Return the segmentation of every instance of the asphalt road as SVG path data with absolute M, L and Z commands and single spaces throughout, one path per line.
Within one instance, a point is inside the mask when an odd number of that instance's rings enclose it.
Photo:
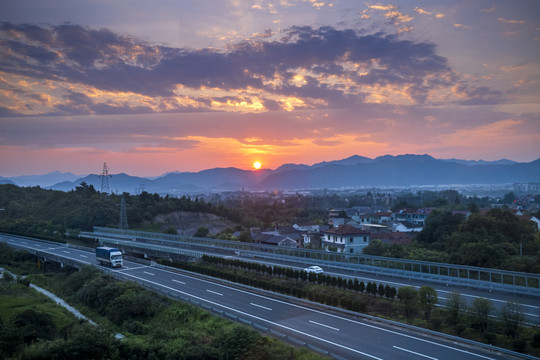
M 540 325 L 540 300 L 539 296 L 514 294 L 498 290 L 490 291 L 480 288 L 450 285 L 432 282 L 425 280 L 411 279 L 389 275 L 356 271 L 350 271 L 339 268 L 332 268 L 322 264 L 311 263 L 309 259 L 302 258 L 282 260 L 273 258 L 263 258 L 264 253 L 258 254 L 241 252 L 241 256 L 230 250 L 217 249 L 211 246 L 195 246 L 161 240 L 159 245 L 164 248 L 168 247 L 177 248 L 184 248 L 203 252 L 210 255 L 260 263 L 268 265 L 290 267 L 296 269 L 303 269 L 310 265 L 319 265 L 323 267 L 326 274 L 337 276 L 347 279 L 357 279 L 365 283 L 374 282 L 378 284 L 389 285 L 398 288 L 405 286 L 411 286 L 417 288 L 426 285 L 435 289 L 438 294 L 439 306 L 443 306 L 453 292 L 460 294 L 463 299 L 469 307 L 476 298 L 483 298 L 491 301 L 495 310 L 492 317 L 498 317 L 498 313 L 502 306 L 509 302 L 513 302 L 520 305 L 525 317 L 525 322 L 533 326 Z M 100 233 L 101 238 L 107 238 Z
M 129 279 L 152 286 L 161 291 L 197 302 L 267 328 L 328 352 L 337 357 L 348 359 L 449 359 L 509 359 L 508 355 L 462 345 L 436 336 L 427 336 L 415 331 L 387 325 L 383 322 L 373 322 L 360 317 L 354 318 L 324 310 L 315 309 L 257 293 L 216 281 L 207 280 L 185 273 L 143 265 L 127 261 L 124 267 L 113 271 Z M 90 265 L 98 266 L 93 253 L 66 247 L 61 245 L 37 242 L 1 234 L 0 239 L 12 246 L 29 250 L 35 249 Z

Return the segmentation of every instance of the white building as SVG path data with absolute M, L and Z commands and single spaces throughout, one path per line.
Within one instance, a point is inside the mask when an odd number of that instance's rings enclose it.
M 338 252 L 354 254 L 362 253 L 363 248 L 369 245 L 369 232 L 349 225 L 341 225 L 341 226 L 327 230 L 322 232 L 323 236 L 322 241 L 322 247 L 329 251 L 332 247 Z

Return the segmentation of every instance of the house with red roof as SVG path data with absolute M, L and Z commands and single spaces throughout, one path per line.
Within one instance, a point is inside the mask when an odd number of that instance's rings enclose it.
M 322 247 L 328 250 L 334 250 L 338 252 L 353 254 L 360 254 L 365 247 L 369 245 L 370 239 L 370 234 L 368 231 L 348 225 L 341 225 L 336 228 L 332 228 L 322 232 Z

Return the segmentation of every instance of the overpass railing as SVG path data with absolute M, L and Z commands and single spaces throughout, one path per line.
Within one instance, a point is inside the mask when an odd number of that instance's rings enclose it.
M 527 273 L 443 263 L 393 258 L 359 254 L 350 254 L 300 248 L 287 248 L 275 246 L 216 239 L 140 231 L 98 227 L 94 227 L 94 232 L 82 234 L 88 237 L 103 238 L 132 241 L 130 246 L 139 246 L 140 241 L 150 241 L 155 245 L 168 248 L 185 247 L 196 249 L 198 253 L 210 248 L 214 251 L 240 252 L 248 255 L 270 259 L 302 261 L 352 271 L 358 271 L 382 274 L 460 286 L 472 286 L 488 290 L 495 290 L 540 296 L 540 274 Z M 159 250 L 165 252 L 170 251 L 164 248 Z

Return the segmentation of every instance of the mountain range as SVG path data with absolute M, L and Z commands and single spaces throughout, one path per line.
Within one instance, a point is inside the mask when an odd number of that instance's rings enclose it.
M 520 163 L 505 159 L 491 162 L 453 159 L 436 159 L 429 155 L 386 155 L 373 159 L 356 155 L 345 159 L 318 163 L 310 166 L 301 164 L 284 164 L 276 169 L 244 170 L 233 168 L 217 168 L 194 172 L 172 172 L 156 178 L 149 178 L 132 176 L 122 173 L 109 176 L 108 183 L 110 191 L 136 193 L 143 191 L 154 193 L 174 195 L 218 191 L 250 190 L 254 191 L 273 190 L 301 190 L 396 186 L 431 185 L 509 184 L 520 182 L 540 182 L 540 159 L 527 163 Z M 0 183 L 11 183 L 21 186 L 39 186 L 51 189 L 69 191 L 84 182 L 100 190 L 102 186 L 102 178 L 95 174 L 80 176 L 69 173 L 55 172 L 43 175 L 35 175 L 7 178 L 0 177 Z

